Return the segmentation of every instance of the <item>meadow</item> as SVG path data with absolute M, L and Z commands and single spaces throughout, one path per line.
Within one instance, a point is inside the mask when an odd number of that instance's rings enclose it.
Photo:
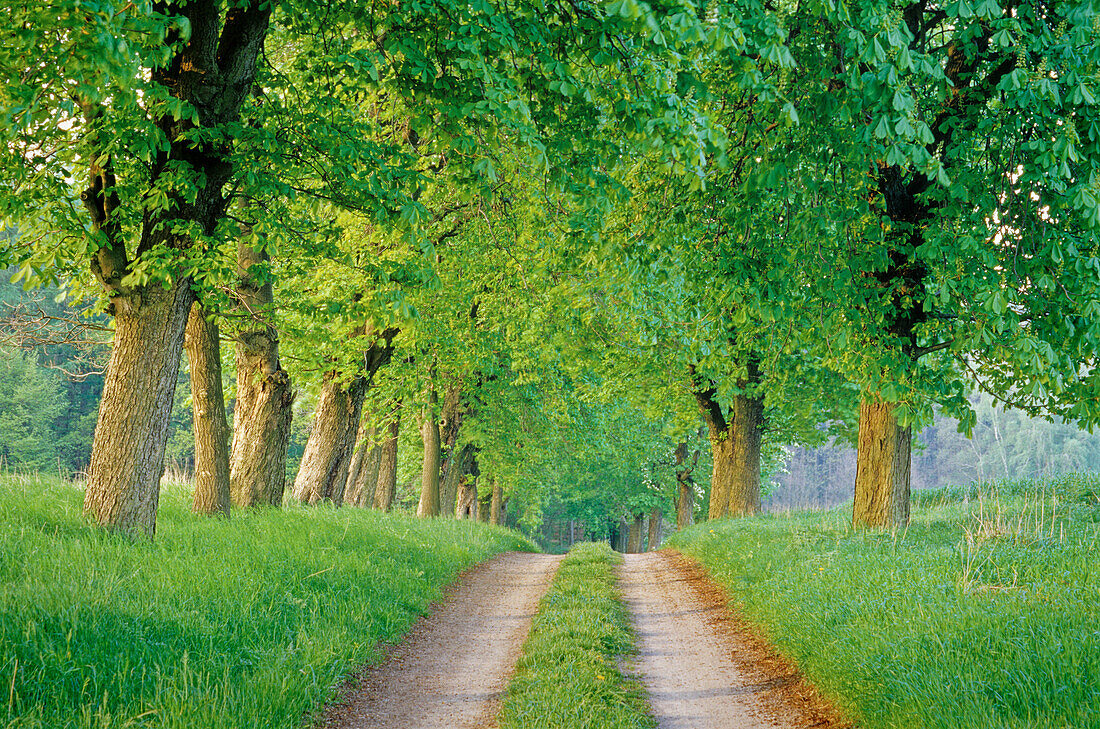
M 383 643 L 397 640 L 463 569 L 502 550 L 534 550 L 534 545 L 510 531 L 465 520 L 427 520 L 369 510 L 295 507 L 234 513 L 231 519 L 199 517 L 189 512 L 190 495 L 182 485 L 164 488 L 155 540 L 137 542 L 88 525 L 81 514 L 82 494 L 76 485 L 40 475 L 0 474 L 0 726 L 10 729 L 49 727 L 174 728 L 214 727 L 266 729 L 300 727 L 354 667 L 379 658 Z
M 771 515 L 701 524 L 671 537 L 670 545 L 698 560 L 729 593 L 732 602 L 864 729 L 1043 729 L 1100 727 L 1100 478 L 1072 475 L 1042 480 L 1008 481 L 914 493 L 912 525 L 899 532 L 852 531 L 849 506 L 827 511 Z

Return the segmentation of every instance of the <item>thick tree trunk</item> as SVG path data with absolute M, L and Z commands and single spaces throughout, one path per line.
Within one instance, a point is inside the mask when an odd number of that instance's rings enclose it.
M 471 478 L 463 478 L 460 482 L 456 503 L 455 517 L 459 519 L 476 519 L 477 515 L 477 491 L 476 482 Z
M 484 495 L 477 495 L 477 517 L 478 521 L 487 523 L 490 522 L 492 493 L 491 492 Z
M 377 371 L 389 362 L 393 349 L 392 341 L 398 332 L 394 329 L 388 329 L 378 334 L 365 325 L 354 336 L 374 337 L 372 343 L 364 352 L 364 369 L 346 385 L 337 381 L 335 372 L 326 373 L 312 428 L 294 485 L 294 496 L 303 502 L 312 504 L 326 499 L 338 506 L 342 504 L 349 468 L 366 393 Z
M 642 545 L 643 533 L 645 525 L 645 516 L 642 514 L 636 514 L 630 523 L 629 528 L 629 534 L 626 547 L 626 552 L 632 554 L 642 552 Z
M 457 517 L 459 509 L 460 485 L 463 479 L 469 472 L 475 457 L 476 447 L 472 444 L 467 444 L 460 448 L 453 456 L 451 465 L 444 469 L 445 475 L 442 481 L 441 493 L 453 493 L 452 504 L 449 512 Z
M 379 461 L 379 468 L 374 495 L 373 507 L 386 512 L 390 511 L 396 494 L 396 486 L 398 442 L 401 414 L 401 401 L 395 404 L 394 414 L 388 428 L 388 436 L 382 444 Z
M 353 460 L 353 469 L 349 471 L 348 484 L 345 490 L 345 503 L 349 505 L 364 508 L 372 506 L 377 489 L 377 485 L 380 471 L 382 452 L 382 445 L 373 441 L 375 435 L 372 430 L 368 435 L 366 442 L 361 443 Z
M 460 465 L 459 454 L 456 449 L 459 432 L 465 413 L 461 405 L 462 387 L 453 384 L 446 392 L 440 418 L 441 458 L 442 459 L 440 479 L 440 514 L 449 516 L 455 513 L 458 480 L 453 475 L 456 469 Z
M 733 479 L 733 449 L 728 430 L 722 429 L 717 436 L 711 435 L 710 440 L 713 466 L 710 495 L 708 505 L 708 519 L 712 520 L 728 516 L 729 496 Z
M 698 450 L 694 451 L 692 462 L 688 463 L 687 452 L 687 442 L 681 442 L 675 451 L 677 488 L 676 507 L 676 515 L 677 529 L 683 529 L 689 527 L 693 523 L 695 493 L 692 473 L 698 462 L 700 454 Z
M 677 529 L 685 529 L 693 524 L 695 491 L 694 486 L 690 480 L 679 481 L 678 487 L 677 516 Z
M 435 405 L 437 401 L 437 393 L 433 390 L 429 397 L 429 402 L 424 406 L 420 418 L 420 430 L 423 446 L 423 456 L 421 490 L 417 513 L 418 517 L 439 517 L 440 501 L 439 485 L 440 469 L 440 434 L 438 421 L 435 412 Z
M 294 496 L 303 503 L 314 504 L 326 499 L 338 505 L 342 503 L 352 449 L 368 382 L 362 375 L 345 384 L 338 381 L 334 373 L 327 373 L 325 378 L 310 434 L 294 485 Z
M 858 528 L 880 528 L 906 525 L 909 520 L 911 449 L 911 428 L 898 426 L 895 404 L 864 398 L 860 408 L 853 519 L 853 525 Z
M 364 463 L 372 446 L 368 441 L 370 437 L 369 430 L 365 419 L 361 417 L 360 423 L 355 438 L 351 460 L 349 465 L 346 483 L 344 489 L 344 503 L 353 506 L 357 505 L 358 492 L 356 490 L 358 481 L 363 471 Z
M 489 522 L 493 524 L 502 526 L 504 513 L 503 508 L 503 490 L 501 485 L 498 481 L 494 479 L 492 485 L 490 512 Z
M 730 414 L 730 426 L 728 432 L 731 463 L 729 473 L 727 515 L 738 516 L 755 514 L 761 510 L 761 449 L 764 407 L 762 399 L 739 394 L 734 397 Z
M 131 534 L 154 535 L 168 422 L 193 294 L 182 264 L 166 287 L 159 281 L 135 288 L 127 280 L 132 267 L 121 221 L 117 218 L 118 186 L 110 149 L 92 149 L 89 155 L 89 185 L 81 197 L 100 242 L 90 260 L 91 268 L 110 298 L 109 312 L 115 316 L 115 337 L 102 395 L 84 501 L 85 513 L 99 523 Z M 224 11 L 218 3 L 202 3 L 186 8 L 191 32 L 172 58 L 151 73 L 151 80 L 194 110 L 194 114 L 160 116 L 156 121 L 169 143 L 152 161 L 148 184 L 168 195 L 168 204 L 147 209 L 135 250 L 137 256 L 155 250 L 171 252 L 173 263 L 183 264 L 195 242 L 183 229 L 194 224 L 205 234 L 212 234 L 227 205 L 222 189 L 232 173 L 232 160 L 226 155 L 232 144 L 206 141 L 211 135 L 195 133 L 236 122 L 255 78 L 256 59 L 266 36 L 272 7 L 270 3 L 249 2 Z M 103 111 L 100 103 L 78 98 L 90 130 Z M 179 184 L 175 176 L 184 173 L 188 183 Z
M 257 318 L 255 328 L 238 332 L 236 348 L 237 388 L 230 466 L 230 488 L 233 505 L 239 508 L 281 505 L 286 484 L 286 464 L 294 397 L 288 373 L 281 366 L 277 331 Z M 238 245 L 238 294 L 241 312 L 256 316 L 270 309 L 273 299 L 271 283 L 259 277 L 267 254 L 249 246 L 243 240 Z
M 661 509 L 655 508 L 651 510 L 649 518 L 648 540 L 647 547 L 648 551 L 654 551 L 658 549 L 662 540 L 662 525 L 663 515 Z
M 84 500 L 84 512 L 101 526 L 108 526 L 130 534 L 151 536 L 155 533 L 160 481 L 163 471 L 167 430 L 184 341 L 185 328 L 193 300 L 189 279 L 178 279 L 167 288 L 151 286 L 133 306 L 117 307 L 115 313 L 115 334 L 96 426 Z
M 746 395 L 745 390 L 759 383 L 760 376 L 756 366 L 750 363 L 748 379 L 740 383 L 743 392 L 734 397 L 728 420 L 716 398 L 716 391 L 713 383 L 704 380 L 691 368 L 695 397 L 708 428 L 713 458 L 713 469 L 708 514 L 710 519 L 757 513 L 761 507 L 760 482 L 760 462 L 763 425 L 763 397 Z
M 222 373 L 218 327 L 213 321 L 207 320 L 203 306 L 196 301 L 192 306 L 186 328 L 185 343 L 189 361 L 195 445 L 195 488 L 192 507 L 195 512 L 210 515 L 220 514 L 228 516 L 230 509 L 229 434 L 222 384 Z

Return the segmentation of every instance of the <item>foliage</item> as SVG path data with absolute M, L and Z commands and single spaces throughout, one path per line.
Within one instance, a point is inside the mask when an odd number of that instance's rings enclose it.
M 618 660 L 634 652 L 634 636 L 616 582 L 614 567 L 620 558 L 605 544 L 577 544 L 563 560 L 551 588 L 542 601 L 504 702 L 500 722 L 502 729 L 627 729 L 651 729 L 657 725 L 648 712 L 643 689 L 635 678 L 623 675 Z
M 738 607 L 861 725 L 870 729 L 992 727 L 1091 726 L 1100 708 L 1100 688 L 1080 677 L 1100 672 L 1100 647 L 1095 627 L 1100 619 L 1100 584 L 1096 579 L 1095 552 L 1100 536 L 1093 499 L 1098 484 L 1095 476 L 1068 476 L 1055 479 L 1001 483 L 983 493 L 948 491 L 920 496 L 911 526 L 903 533 L 853 532 L 847 511 L 757 517 L 701 525 L 672 537 L 672 545 L 702 562 Z
M 381 515 L 371 510 L 291 509 L 241 512 L 229 520 L 212 520 L 189 513 L 190 497 L 179 485 L 167 488 L 156 543 L 135 542 L 92 528 L 81 518 L 79 487 L 45 478 L 2 475 L 0 485 L 0 665 L 9 698 L 0 710 L 5 727 L 217 727 L 294 728 L 326 699 L 349 671 L 379 657 L 378 642 L 397 640 L 462 569 L 499 551 L 534 548 L 515 533 L 475 523 Z
M 8 462 L 31 468 L 48 468 L 56 465 L 54 444 L 58 434 L 57 422 L 61 416 L 66 399 L 57 374 L 39 367 L 33 357 L 20 351 L 0 346 L 0 458 Z

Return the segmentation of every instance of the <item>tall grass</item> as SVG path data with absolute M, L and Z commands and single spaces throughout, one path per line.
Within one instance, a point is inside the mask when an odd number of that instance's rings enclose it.
M 650 715 L 642 687 L 634 677 L 622 674 L 619 659 L 635 653 L 634 636 L 613 569 L 620 559 L 606 543 L 576 545 L 564 559 L 552 585 L 542 602 L 507 694 L 501 716 L 501 729 L 653 729 L 657 725 Z
M 700 560 L 750 618 L 762 625 L 776 644 L 866 729 L 1027 729 L 1100 727 L 1100 503 L 1097 477 L 1069 476 L 1039 481 L 1019 481 L 917 494 L 911 527 L 898 533 L 853 532 L 849 526 L 850 506 L 828 512 L 759 517 L 702 524 L 673 537 L 672 546 Z
M 148 727 L 190 729 L 197 727 L 298 727 L 349 670 L 378 656 L 379 642 L 397 639 L 464 567 L 505 549 L 533 549 L 529 542 L 508 531 L 467 521 L 425 520 L 358 509 L 294 508 L 237 513 L 229 520 L 198 517 L 188 512 L 189 496 L 182 488 L 170 488 L 162 496 L 157 538 L 151 543 L 135 542 L 88 526 L 82 518 L 80 489 L 52 478 L 0 475 L 0 727 Z

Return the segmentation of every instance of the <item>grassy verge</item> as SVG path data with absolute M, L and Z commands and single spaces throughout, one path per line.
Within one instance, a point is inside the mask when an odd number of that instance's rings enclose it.
M 89 527 L 81 517 L 81 492 L 73 486 L 37 477 L 0 477 L 0 725 L 6 729 L 33 727 L 148 727 L 190 729 L 197 727 L 300 727 L 303 716 L 328 697 L 341 676 L 376 656 L 378 642 L 398 638 L 462 569 L 503 549 L 532 549 L 532 544 L 505 530 L 464 521 L 423 520 L 356 509 L 304 508 L 237 513 L 229 520 L 200 518 L 188 512 L 188 496 L 181 488 L 165 490 L 155 543 L 134 543 Z
M 777 645 L 866 729 L 922 727 L 926 729 L 1032 729 L 1100 726 L 1100 587 L 1098 479 L 1072 476 L 1052 480 L 1014 482 L 917 494 L 911 527 L 905 533 L 859 533 L 849 529 L 850 510 L 733 520 L 700 525 L 675 536 L 670 545 L 700 560 L 750 618 L 763 625 Z
M 553 584 L 542 601 L 502 710 L 501 729 L 654 729 L 657 725 L 649 715 L 643 690 L 636 680 L 624 676 L 618 668 L 618 658 L 634 652 L 634 636 L 614 577 L 614 566 L 620 558 L 605 544 L 582 544 L 575 546 L 562 563 Z

